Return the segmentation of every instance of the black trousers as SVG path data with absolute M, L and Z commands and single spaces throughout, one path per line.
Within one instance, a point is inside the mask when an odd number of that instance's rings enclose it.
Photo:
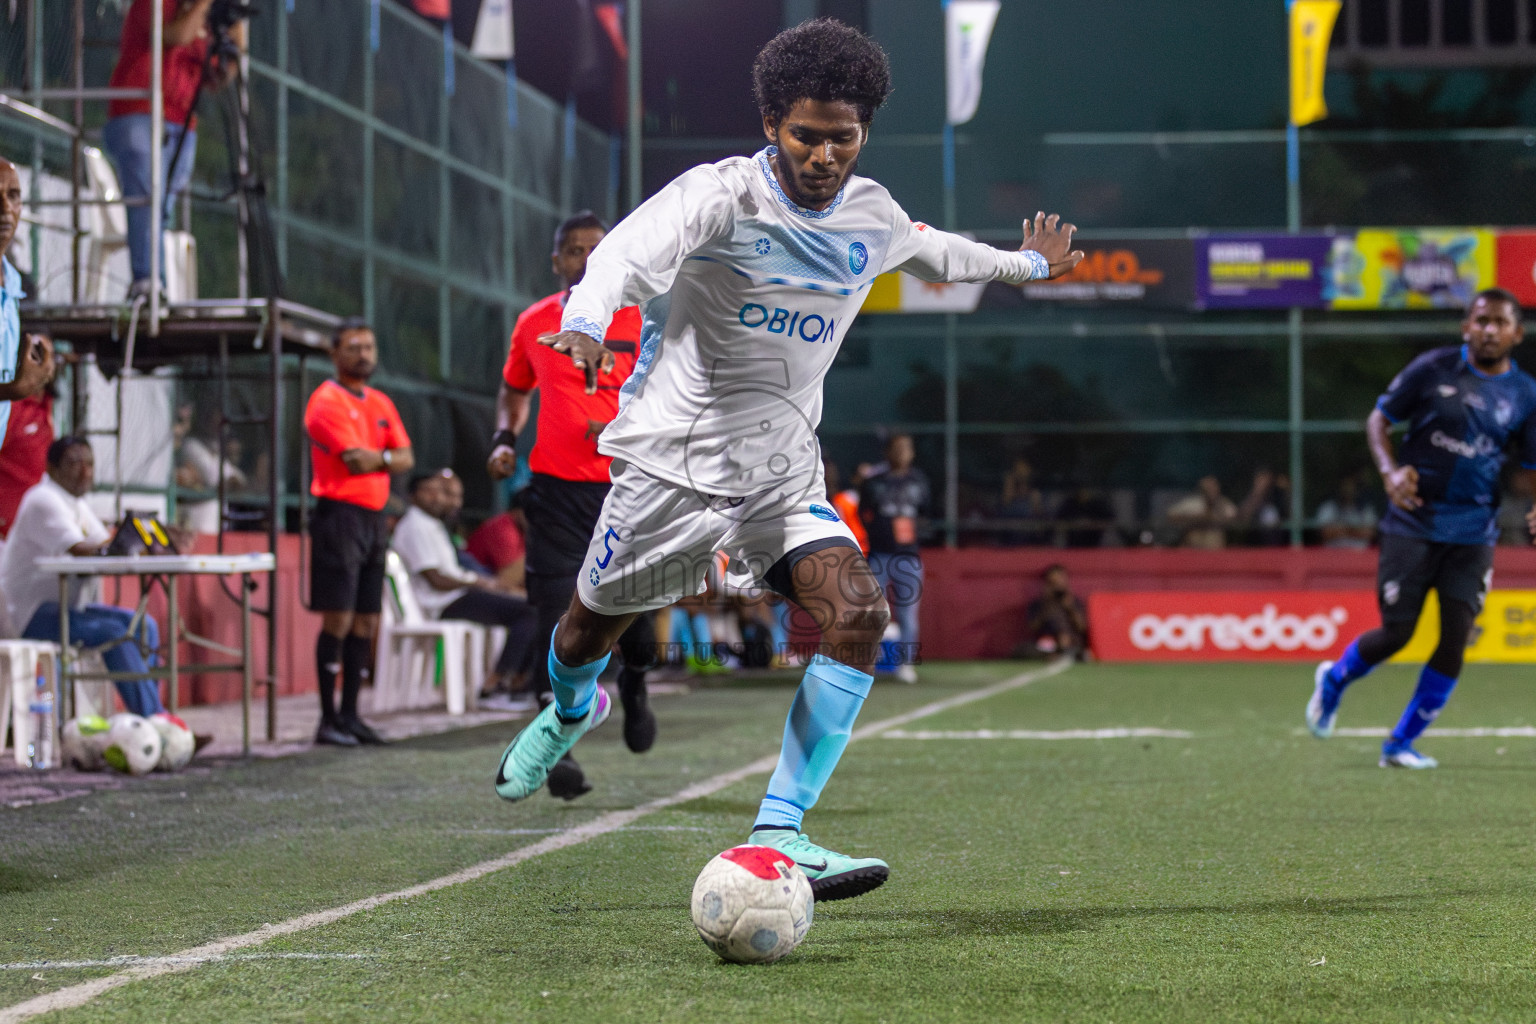
M 524 667 L 532 651 L 539 614 L 528 600 L 512 595 L 472 588 L 443 609 L 439 618 L 450 620 L 463 620 L 489 626 L 499 626 L 508 629 L 507 639 L 497 661 L 496 670 L 499 675 L 508 676 Z

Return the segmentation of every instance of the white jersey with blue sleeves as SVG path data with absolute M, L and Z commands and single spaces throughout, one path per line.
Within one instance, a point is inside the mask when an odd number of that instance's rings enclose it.
M 653 476 L 707 495 L 742 498 L 778 488 L 789 492 L 820 482 L 822 471 L 815 431 L 822 414 L 822 381 L 875 276 L 897 268 L 929 282 L 1005 280 L 1014 284 L 1048 276 L 1048 264 L 1038 252 L 1004 252 L 910 220 L 881 185 L 853 175 L 832 205 L 819 212 L 798 207 L 780 188 L 772 171 L 772 146 L 754 157 L 735 157 L 687 171 L 620 222 L 592 252 L 585 275 L 566 302 L 562 326 L 601 340 L 614 310 L 635 303 L 643 309 L 642 347 L 634 373 L 621 391 L 619 413 L 599 437 L 600 452 L 631 461 Z

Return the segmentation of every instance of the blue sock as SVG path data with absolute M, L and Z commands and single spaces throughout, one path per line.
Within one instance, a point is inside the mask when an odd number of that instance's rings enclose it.
M 770 619 L 769 627 L 772 640 L 775 646 L 775 653 L 782 653 L 787 652 L 789 643 L 788 618 L 788 602 L 784 602 L 774 606 Z
M 555 697 L 556 714 L 568 721 L 582 718 L 589 712 L 597 691 L 597 679 L 610 659 L 612 653 L 606 653 L 599 660 L 580 667 L 568 667 L 555 656 L 553 634 L 547 663 L 551 687 Z
M 779 761 L 762 802 L 755 827 L 799 830 L 805 811 L 813 807 L 851 737 L 852 726 L 872 684 L 874 677 L 817 653 L 808 666 L 788 716 Z
M 1416 689 L 1391 737 L 1384 745 L 1399 748 L 1410 745 L 1434 720 L 1445 705 L 1457 682 L 1455 678 L 1444 675 L 1426 665 L 1421 672 Z
M 692 653 L 699 661 L 706 661 L 713 657 L 713 650 L 712 635 L 707 613 L 700 611 L 694 613 L 691 617 L 691 624 L 694 642 Z
M 1333 691 L 1331 695 L 1335 702 L 1345 689 L 1353 682 L 1371 672 L 1375 666 L 1366 662 L 1358 652 L 1358 638 L 1351 642 L 1343 653 L 1326 674 L 1326 680 Z
M 685 662 L 692 652 L 694 640 L 691 623 L 691 619 L 688 613 L 678 607 L 670 610 L 671 636 L 671 645 L 669 649 L 669 659 L 672 652 L 678 652 L 678 660 Z

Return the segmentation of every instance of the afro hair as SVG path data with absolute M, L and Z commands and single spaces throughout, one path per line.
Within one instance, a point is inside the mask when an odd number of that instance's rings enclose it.
M 784 118 L 796 102 L 807 99 L 829 102 L 848 102 L 857 108 L 860 123 L 868 124 L 891 91 L 888 57 L 878 44 L 863 33 L 832 18 L 818 18 L 783 31 L 768 42 L 760 52 L 753 66 L 754 96 L 763 116 L 776 124 Z

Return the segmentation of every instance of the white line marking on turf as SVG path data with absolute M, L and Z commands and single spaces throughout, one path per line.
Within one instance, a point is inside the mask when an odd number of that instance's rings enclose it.
M 163 956 L 123 955 L 98 960 L 54 961 L 43 960 L 0 965 L 0 970 L 50 970 L 116 967 L 149 964 L 185 964 L 191 966 L 216 962 L 268 960 L 360 960 L 373 958 L 374 954 L 346 953 L 273 952 L 193 957 L 182 955 Z
M 1163 738 L 1186 739 L 1194 737 L 1192 733 L 1180 730 L 1139 727 L 1135 728 L 1113 728 L 1042 731 L 1022 730 L 920 731 L 891 730 L 880 733 L 878 738 L 910 740 L 981 740 L 1004 739 L 1029 740 L 1090 740 L 1140 738 Z
M 1426 738 L 1475 738 L 1494 737 L 1517 738 L 1536 738 L 1536 726 L 1515 726 L 1507 727 L 1435 728 L 1430 728 L 1422 735 Z M 1391 734 L 1391 729 L 1384 727 L 1365 727 L 1363 728 L 1335 728 L 1333 735 L 1341 737 L 1374 738 L 1385 738 Z M 1307 735 L 1307 729 L 1297 729 L 1296 735 Z
M 112 974 L 55 990 L 0 1010 L 0 1024 L 18 1024 L 41 1014 L 83 1006 L 106 992 L 136 981 L 187 971 L 216 957 L 265 943 L 275 938 L 316 928 L 384 905 L 475 880 L 551 852 L 558 851 L 624 828 L 643 816 L 713 794 L 753 776 L 771 772 L 778 762 L 776 753 L 633 808 L 608 812 L 587 822 L 524 847 L 426 882 L 271 924 L 240 935 L 226 937 Z M 1073 664 L 1064 659 L 992 685 L 944 699 L 855 731 L 852 740 L 867 738 L 939 712 L 979 701 L 1064 672 Z
M 476 835 L 544 835 L 556 833 L 565 830 L 561 828 L 523 828 L 521 829 L 452 829 L 444 830 L 453 834 Z M 706 832 L 715 830 L 697 826 L 631 826 L 617 831 L 630 832 Z

